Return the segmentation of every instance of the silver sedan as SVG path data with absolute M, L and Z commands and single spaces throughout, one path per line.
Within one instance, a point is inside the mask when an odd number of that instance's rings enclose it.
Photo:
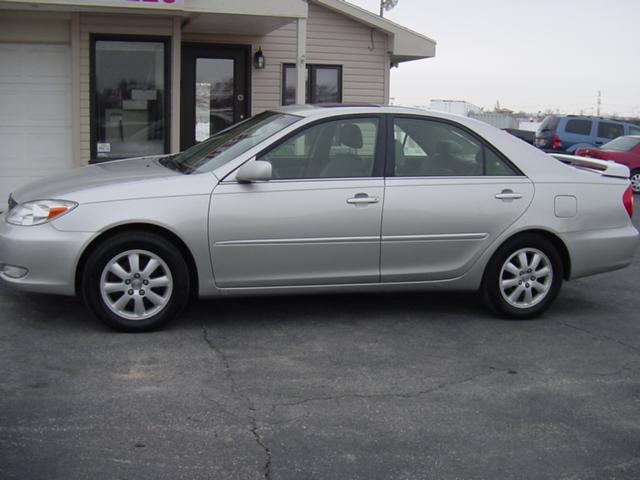
M 633 199 L 626 166 L 571 156 L 551 157 L 510 135 L 471 119 L 422 110 L 375 106 L 310 107 L 296 106 L 265 112 L 232 127 L 179 154 L 115 161 L 80 168 L 21 188 L 11 195 L 8 210 L 0 218 L 0 278 L 18 289 L 83 297 L 90 311 L 111 327 L 132 332 L 155 329 L 178 315 L 191 297 L 202 296 L 408 290 L 479 290 L 491 310 L 513 319 L 531 318 L 546 310 L 557 296 L 563 281 L 621 268 L 632 262 L 639 236 L 631 222 Z

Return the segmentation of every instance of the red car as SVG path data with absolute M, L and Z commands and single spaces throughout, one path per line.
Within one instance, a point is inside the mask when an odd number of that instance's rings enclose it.
M 581 148 L 576 151 L 576 155 L 581 156 L 605 160 L 611 160 L 628 166 L 631 172 L 630 177 L 631 182 L 634 193 L 640 193 L 640 135 L 628 135 L 619 137 L 603 145 L 599 148 Z

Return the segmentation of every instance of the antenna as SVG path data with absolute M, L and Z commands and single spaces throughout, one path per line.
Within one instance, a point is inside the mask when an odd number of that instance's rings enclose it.
M 395 7 L 398 4 L 399 0 L 381 0 L 380 5 L 380 16 L 383 17 L 384 15 L 384 11 L 388 11 Z
M 600 116 L 601 112 L 601 92 L 599 89 L 597 99 L 597 116 Z

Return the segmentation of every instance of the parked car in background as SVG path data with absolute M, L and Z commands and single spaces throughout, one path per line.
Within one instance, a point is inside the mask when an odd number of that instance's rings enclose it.
M 213 296 L 367 291 L 442 290 L 480 291 L 488 306 L 502 316 L 521 320 L 539 315 L 553 303 L 563 281 L 622 268 L 631 263 L 638 245 L 638 233 L 631 221 L 633 206 L 628 167 L 611 162 L 558 154 L 560 161 L 483 122 L 453 115 L 396 107 L 342 105 L 335 107 L 291 106 L 268 111 L 226 129 L 179 154 L 107 162 L 79 169 L 17 189 L 9 198 L 10 210 L 0 216 L 0 279 L 21 290 L 81 296 L 90 310 L 105 323 L 120 330 L 141 331 L 157 328 L 178 315 L 192 296 Z
M 542 122 L 536 134 L 534 145 L 547 152 L 566 153 L 573 154 L 578 148 L 591 148 L 598 147 L 618 137 L 626 135 L 640 135 L 640 126 L 630 123 L 599 117 L 592 117 L 571 115 L 561 116 L 549 115 Z
M 619 137 L 605 144 L 600 148 L 580 148 L 576 151 L 576 155 L 580 156 L 606 160 L 612 160 L 627 166 L 630 171 L 630 177 L 632 188 L 635 193 L 640 193 L 640 135 L 627 136 Z

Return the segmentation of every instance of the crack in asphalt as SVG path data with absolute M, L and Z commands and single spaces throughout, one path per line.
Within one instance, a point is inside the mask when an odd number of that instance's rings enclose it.
M 248 395 L 240 394 L 238 391 L 237 384 L 227 356 L 222 349 L 217 346 L 210 337 L 207 329 L 204 323 L 201 324 L 203 339 L 208 346 L 220 359 L 223 365 L 225 374 L 230 386 L 231 393 L 236 396 L 242 399 L 248 411 L 246 416 L 250 422 L 249 430 L 253 436 L 256 443 L 263 451 L 266 459 L 263 467 L 264 477 L 267 480 L 271 480 L 271 471 L 272 455 L 271 450 L 266 444 L 260 432 L 255 406 Z
M 271 476 L 271 468 L 272 454 L 270 449 L 264 442 L 262 435 L 260 434 L 256 416 L 255 415 L 248 415 L 252 423 L 251 424 L 250 430 L 254 437 L 256 442 L 264 451 L 266 458 L 264 466 L 264 476 L 266 480 L 270 480 Z M 256 411 L 251 406 L 249 410 Z
M 611 341 L 640 353 L 640 348 L 617 339 L 609 336 L 597 333 L 585 328 L 576 326 L 566 322 L 556 319 L 555 321 L 560 324 L 567 327 L 586 333 L 603 340 Z
M 287 402 L 271 404 L 271 412 L 277 408 L 302 405 L 308 403 L 314 402 L 329 401 L 347 399 L 365 399 L 392 398 L 415 398 L 451 387 L 471 382 L 479 378 L 489 376 L 498 371 L 509 372 L 509 369 L 502 369 L 491 366 L 487 368 L 491 371 L 473 375 L 458 381 L 447 382 L 441 383 L 434 387 L 428 389 L 411 392 L 364 394 L 355 393 L 329 396 L 307 398 L 298 400 L 294 402 Z

